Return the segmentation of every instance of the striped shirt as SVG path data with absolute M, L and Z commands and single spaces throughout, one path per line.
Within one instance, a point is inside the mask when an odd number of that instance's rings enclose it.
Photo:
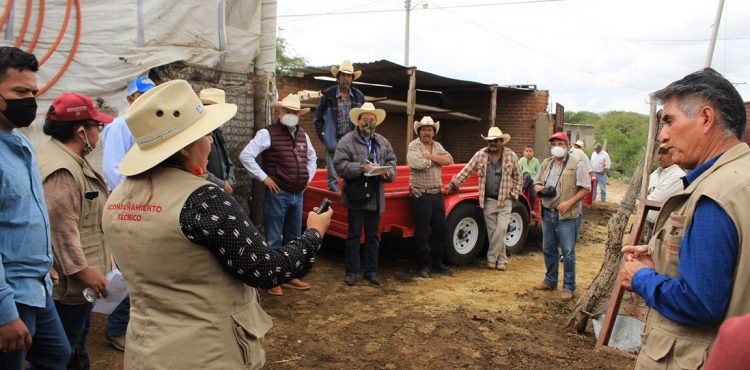
M 503 175 L 500 184 L 498 194 L 497 204 L 502 205 L 507 199 L 518 199 L 518 195 L 522 192 L 523 179 L 522 172 L 517 155 L 511 150 L 507 148 L 503 148 L 502 161 L 502 171 Z M 476 171 L 478 175 L 479 193 L 479 199 L 480 207 L 484 208 L 485 198 L 485 178 L 487 169 L 488 155 L 488 148 L 483 148 L 476 152 L 472 158 L 459 173 L 455 175 L 451 181 L 458 187 L 474 172 Z
M 339 115 L 338 120 L 339 124 L 337 128 L 337 135 L 339 138 L 350 131 L 349 127 L 354 124 L 350 122 L 349 114 L 351 107 L 351 99 L 349 95 L 345 100 L 340 92 L 340 91 L 337 87 L 336 93 L 338 108 Z
M 415 139 L 408 145 L 407 157 L 407 161 L 410 168 L 410 173 L 409 182 L 410 186 L 422 192 L 433 193 L 439 192 L 442 185 L 442 166 L 424 158 L 428 152 L 427 148 L 421 143 L 420 139 Z M 444 149 L 440 143 L 432 141 L 432 155 L 439 155 L 450 154 Z

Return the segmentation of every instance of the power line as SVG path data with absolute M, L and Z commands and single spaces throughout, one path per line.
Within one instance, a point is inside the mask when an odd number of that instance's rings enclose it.
M 360 11 L 336 11 L 320 13 L 294 14 L 281 14 L 277 15 L 278 18 L 301 17 L 323 16 L 338 15 L 366 14 L 377 13 L 382 13 L 401 12 L 405 10 L 401 8 L 399 9 L 364 10 Z M 527 0 L 525 1 L 516 1 L 499 3 L 477 4 L 458 5 L 442 7 L 443 9 L 468 8 L 494 6 L 516 5 L 540 3 L 561 2 L 568 0 Z M 426 8 L 415 8 L 414 10 L 419 11 L 432 10 L 434 9 L 428 7 Z

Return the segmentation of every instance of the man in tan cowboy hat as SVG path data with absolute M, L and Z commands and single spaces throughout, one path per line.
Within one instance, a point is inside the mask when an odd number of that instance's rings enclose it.
M 333 159 L 337 144 L 342 136 L 354 129 L 354 125 L 349 120 L 349 113 L 351 109 L 361 107 L 365 101 L 364 94 L 358 89 L 352 86 L 352 81 L 357 79 L 363 74 L 360 70 L 355 71 L 351 61 L 345 59 L 339 67 L 331 66 L 331 73 L 337 80 L 337 84 L 324 90 L 316 111 L 314 123 L 317 135 L 326 148 L 326 154 L 328 177 L 328 187 L 330 191 L 339 191 L 338 178 L 333 163 Z
M 498 127 L 490 127 L 487 137 L 482 136 L 488 146 L 476 152 L 472 158 L 459 173 L 454 176 L 449 185 L 450 189 L 457 189 L 472 173 L 477 172 L 479 179 L 479 204 L 483 211 L 490 242 L 487 257 L 487 267 L 494 270 L 505 271 L 508 260 L 505 247 L 505 239 L 511 212 L 513 201 L 517 199 L 522 190 L 523 180 L 522 172 L 517 155 L 511 149 L 503 147 L 510 139 L 510 135 L 501 131 Z
M 432 267 L 439 272 L 450 273 L 451 269 L 443 263 L 443 258 L 447 248 L 447 229 L 444 203 L 441 191 L 442 187 L 442 166 L 452 164 L 453 158 L 434 138 L 440 127 L 440 121 L 434 121 L 430 116 L 424 116 L 421 121 L 414 121 L 414 130 L 418 137 L 408 144 L 407 161 L 410 168 L 409 184 L 411 191 L 410 201 L 415 221 L 415 240 L 417 252 L 417 258 L 420 265 L 419 275 L 423 277 L 429 277 Z M 431 246 L 428 242 L 428 226 L 434 242 Z
M 238 106 L 226 103 L 204 105 L 188 83 L 182 79 L 163 83 L 141 96 L 131 107 L 126 116 L 126 121 L 137 142 L 121 161 L 120 170 L 127 177 L 110 195 L 102 213 L 103 231 L 130 289 L 132 304 L 124 369 L 259 369 L 265 362 L 264 337 L 272 325 L 271 319 L 260 306 L 255 288 L 270 288 L 303 276 L 309 272 L 329 223 L 332 209 L 322 214 L 308 213 L 306 231 L 279 250 L 271 249 L 237 201 L 222 188 L 208 181 L 205 174 L 211 143 L 211 132 L 235 116 Z
M 384 110 L 375 108 L 372 103 L 364 103 L 361 108 L 353 108 L 348 115 L 351 121 L 356 123 L 356 129 L 343 136 L 337 145 L 334 160 L 335 170 L 343 177 L 342 202 L 348 210 L 348 230 L 345 248 L 345 261 L 346 267 L 345 284 L 354 285 L 360 266 L 360 237 L 364 226 L 365 232 L 364 260 L 365 264 L 364 278 L 374 285 L 382 285 L 378 275 L 379 233 L 380 216 L 385 209 L 384 181 L 392 182 L 396 175 L 396 155 L 391 145 L 385 137 L 375 132 L 376 127 L 384 121 L 386 114 Z M 373 176 L 364 176 L 378 166 L 390 166 L 383 173 Z
M 270 248 L 279 249 L 300 235 L 302 222 L 303 192 L 315 174 L 317 157 L 309 137 L 299 125 L 299 117 L 309 112 L 309 108 L 302 109 L 299 97 L 295 94 L 289 94 L 282 101 L 272 104 L 277 110 L 277 122 L 257 132 L 255 136 L 239 155 L 241 162 L 253 178 L 263 182 L 266 186 L 264 197 L 264 215 L 263 219 L 267 242 Z M 310 285 L 300 279 L 292 279 L 285 287 L 302 290 L 310 289 Z M 278 286 L 268 290 L 269 294 L 278 296 L 283 294 L 282 287 Z M 260 155 L 262 159 L 262 165 L 258 164 L 256 159 Z
M 582 206 L 580 201 L 590 190 L 591 182 L 583 161 L 576 155 L 569 151 L 569 138 L 564 132 L 557 132 L 550 136 L 551 156 L 543 161 L 535 183 L 535 190 L 541 199 L 543 242 L 543 247 L 546 269 L 545 280 L 533 287 L 537 290 L 557 290 L 559 265 L 561 261 L 564 267 L 563 282 L 563 290 L 560 296 L 563 300 L 571 300 L 576 287 L 575 270 L 575 246 L 577 234 L 577 221 L 581 213 Z M 558 245 L 562 250 L 562 262 L 558 251 Z
M 212 132 L 213 143 L 209 155 L 209 161 L 207 166 L 208 176 L 208 180 L 222 187 L 231 194 L 236 186 L 235 167 L 226 147 L 226 142 L 220 127 Z M 225 103 L 225 91 L 217 88 L 207 88 L 200 91 L 199 96 L 203 104 L 206 105 Z

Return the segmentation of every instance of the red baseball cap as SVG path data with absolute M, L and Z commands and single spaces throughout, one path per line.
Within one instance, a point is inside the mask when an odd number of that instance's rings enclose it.
M 555 133 L 549 137 L 548 141 L 550 141 L 555 140 L 555 139 L 564 141 L 569 142 L 569 139 L 566 133 L 562 132 L 557 132 Z
M 46 114 L 46 118 L 51 120 L 64 122 L 71 121 L 93 120 L 102 123 L 109 123 L 113 121 L 113 117 L 100 112 L 94 104 L 91 98 L 87 96 L 81 95 L 71 92 L 66 92 L 55 98 L 52 104 L 52 109 Z

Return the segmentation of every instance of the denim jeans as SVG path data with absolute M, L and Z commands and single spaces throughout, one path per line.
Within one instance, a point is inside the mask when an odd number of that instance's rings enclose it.
M 129 313 L 130 305 L 129 294 L 122 301 L 108 317 L 106 327 L 107 333 L 114 337 L 119 337 L 125 335 L 127 331 L 127 327 L 129 320 Z
M 15 370 L 21 370 L 25 359 L 30 362 L 30 369 L 65 369 L 71 353 L 70 345 L 65 337 L 65 333 L 52 299 L 49 295 L 46 301 L 46 307 L 40 308 L 20 304 L 16 304 L 19 317 L 27 327 L 32 338 L 32 345 L 28 352 L 0 352 L 0 369 Z
M 302 218 L 303 196 L 303 192 L 294 193 L 283 190 L 279 193 L 274 193 L 267 188 L 265 192 L 263 210 L 263 219 L 266 241 L 269 247 L 273 249 L 279 249 L 288 242 L 296 238 L 301 234 Z
M 542 210 L 543 216 L 542 230 L 543 234 L 543 250 L 546 268 L 545 284 L 556 288 L 558 284 L 560 257 L 558 250 L 559 245 L 562 250 L 564 274 L 563 275 L 563 289 L 573 292 L 576 288 L 575 275 L 576 258 L 575 253 L 576 231 L 576 219 L 566 220 L 559 219 L 559 213 L 545 208 Z
M 377 273 L 378 269 L 379 246 L 379 242 L 378 238 L 379 230 L 380 215 L 379 211 L 354 210 L 348 209 L 348 229 L 347 238 L 345 242 L 345 257 L 346 273 L 358 273 L 360 266 L 360 239 L 363 226 L 365 231 L 364 262 L 365 266 L 365 276 Z
M 326 164 L 328 184 L 328 191 L 339 192 L 338 175 L 335 170 L 333 161 L 335 152 L 326 152 L 326 159 L 327 163 Z
M 90 367 L 88 354 L 86 350 L 86 340 L 90 329 L 93 304 L 69 305 L 63 304 L 58 301 L 55 301 L 56 308 L 69 343 L 71 350 L 71 355 L 67 365 L 67 369 L 75 369 L 88 370 Z
M 447 229 L 444 202 L 442 194 L 422 194 L 419 198 L 410 197 L 410 202 L 412 207 L 415 223 L 415 233 L 414 238 L 418 261 L 421 267 L 429 266 L 433 263 L 441 263 L 447 248 Z M 431 233 L 427 228 L 431 227 Z
M 592 191 L 592 201 L 597 199 L 597 187 L 601 188 L 601 201 L 606 201 L 606 194 L 607 196 L 606 187 L 606 183 L 607 175 L 605 174 L 593 173 L 597 180 L 594 185 Z

